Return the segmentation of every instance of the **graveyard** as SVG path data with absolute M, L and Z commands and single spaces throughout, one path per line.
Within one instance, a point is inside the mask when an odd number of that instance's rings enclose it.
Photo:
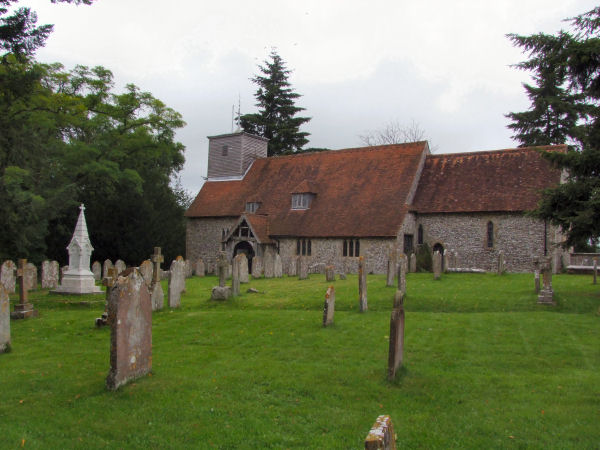
M 599 443 L 598 404 L 600 397 L 600 294 L 589 275 L 554 275 L 554 305 L 538 305 L 532 274 L 492 274 L 445 273 L 436 281 L 430 273 L 408 273 L 406 281 L 404 359 L 393 381 L 388 380 L 388 349 L 396 286 L 386 286 L 386 275 L 366 275 L 368 289 L 359 302 L 358 275 L 350 273 L 345 280 L 326 281 L 325 274 L 311 274 L 303 280 L 293 277 L 251 279 L 239 287 L 240 295 L 219 301 L 211 300 L 211 289 L 220 283 L 216 276 L 187 278 L 179 307 L 168 307 L 152 312 L 152 372 L 112 391 L 106 388 L 111 340 L 110 327 L 96 327 L 94 321 L 105 309 L 104 295 L 65 296 L 42 288 L 28 292 L 38 316 L 11 322 L 11 351 L 0 356 L 0 377 L 3 386 L 0 404 L 0 441 L 6 448 L 185 448 L 364 448 L 365 437 L 378 415 L 390 415 L 398 448 L 510 448 L 514 447 L 591 448 Z M 323 327 L 323 305 L 334 286 L 335 309 L 327 327 Z M 18 293 L 10 294 L 11 312 L 18 300 Z M 162 291 L 168 292 L 167 280 L 162 281 Z

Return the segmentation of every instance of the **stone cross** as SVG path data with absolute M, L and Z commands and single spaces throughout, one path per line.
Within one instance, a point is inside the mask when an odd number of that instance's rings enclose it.
M 108 305 L 112 289 L 116 283 L 118 276 L 116 268 L 112 267 L 107 269 L 107 274 L 102 280 L 102 285 L 106 287 L 106 293 L 105 310 L 101 317 L 95 319 L 95 326 L 100 327 L 104 326 L 108 324 Z
M 367 284 L 366 267 L 366 263 L 364 257 L 360 255 L 359 259 L 358 270 L 359 294 L 359 302 L 360 312 L 366 312 L 368 308 L 367 297 Z
M 335 303 L 335 291 L 334 286 L 330 286 L 327 290 L 325 295 L 325 299 L 323 313 L 323 327 L 327 327 L 329 325 L 333 324 L 334 319 Z
M 403 360 L 404 336 L 405 323 L 404 300 L 404 292 L 397 290 L 394 299 L 394 307 L 391 314 L 390 323 L 389 348 L 388 365 L 388 378 L 390 381 L 394 380 L 398 369 L 402 366 Z
M 11 348 L 10 325 L 10 311 L 9 294 L 1 281 L 0 283 L 0 353 L 9 352 Z
M 152 278 L 153 284 L 161 281 L 161 268 L 160 266 L 163 261 L 164 263 L 164 257 L 161 253 L 161 247 L 154 247 L 154 254 L 150 257 L 153 264 L 153 276 Z
M 28 293 L 26 284 L 27 268 L 26 269 L 27 259 L 19 259 L 18 261 L 17 278 L 19 286 L 19 296 L 20 302 L 14 306 L 14 310 L 11 314 L 11 319 L 20 319 L 37 316 L 37 312 L 33 307 L 33 305 L 28 302 Z
M 228 263 L 226 255 L 224 252 L 219 252 L 218 260 L 217 265 L 219 280 L 219 287 L 225 287 L 226 280 L 229 263 Z
M 389 415 L 382 415 L 377 418 L 375 423 L 366 437 L 364 446 L 365 450 L 396 450 L 395 436 L 391 419 Z
M 133 268 L 127 276 L 118 277 L 116 283 L 111 289 L 108 307 L 108 320 L 111 326 L 110 369 L 106 381 L 107 388 L 113 391 L 129 381 L 147 374 L 151 371 L 152 361 L 152 311 L 149 291 L 137 268 Z

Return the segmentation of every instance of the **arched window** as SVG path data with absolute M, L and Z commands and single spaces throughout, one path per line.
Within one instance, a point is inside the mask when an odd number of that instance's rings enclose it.
M 493 248 L 494 246 L 494 225 L 492 221 L 487 222 L 487 247 L 489 248 Z
M 418 245 L 422 245 L 424 241 L 423 231 L 423 227 L 424 226 L 420 225 L 418 227 L 418 236 L 417 243 Z

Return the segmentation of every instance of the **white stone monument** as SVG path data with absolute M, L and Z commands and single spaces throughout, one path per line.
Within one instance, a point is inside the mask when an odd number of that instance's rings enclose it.
M 73 236 L 67 248 L 69 255 L 69 269 L 64 273 L 61 284 L 54 292 L 64 294 L 103 294 L 102 288 L 96 286 L 94 276 L 90 269 L 90 259 L 93 248 L 90 242 L 86 223 L 84 213 L 85 208 L 83 204 L 80 207 L 80 212 Z

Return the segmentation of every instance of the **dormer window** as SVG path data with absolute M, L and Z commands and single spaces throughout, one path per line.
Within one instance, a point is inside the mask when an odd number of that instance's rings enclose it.
M 246 205 L 246 209 L 245 207 L 246 212 L 251 213 L 255 213 L 259 208 L 261 203 L 259 202 L 247 202 Z
M 292 196 L 292 202 L 291 209 L 300 210 L 309 209 L 311 203 L 314 196 L 314 194 L 310 193 L 293 193 Z

